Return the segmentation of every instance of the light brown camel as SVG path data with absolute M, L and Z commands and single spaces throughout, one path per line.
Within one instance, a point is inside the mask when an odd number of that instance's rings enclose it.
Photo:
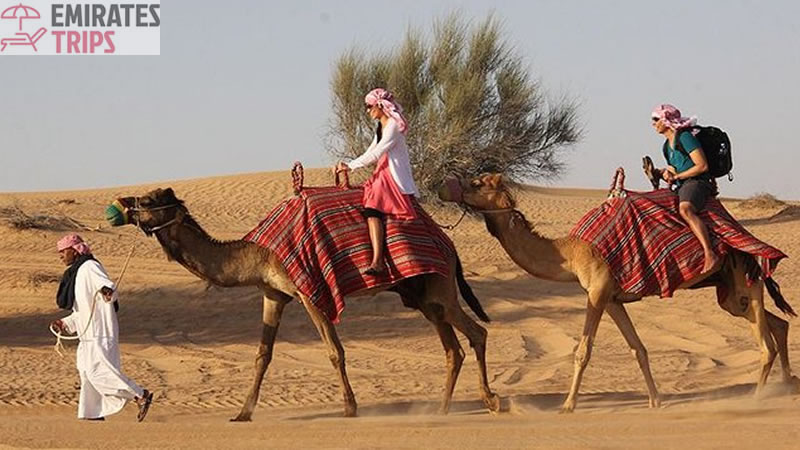
M 329 357 L 339 376 L 343 391 L 345 416 L 356 416 L 357 405 L 345 369 L 345 354 L 333 324 L 309 299 L 298 291 L 274 253 L 256 244 L 240 240 L 221 242 L 210 237 L 192 217 L 183 203 L 170 188 L 154 190 L 141 197 L 127 197 L 116 200 L 125 208 L 124 213 L 130 223 L 137 224 L 148 236 L 155 235 L 168 257 L 182 265 L 195 275 L 216 285 L 225 287 L 242 286 L 255 286 L 263 292 L 263 330 L 255 365 L 255 379 L 241 411 L 233 421 L 249 421 L 258 399 L 261 383 L 272 357 L 273 347 L 283 309 L 293 299 L 299 299 L 302 303 L 328 349 Z M 491 412 L 497 412 L 500 406 L 499 399 L 490 389 L 487 378 L 485 352 L 487 331 L 462 310 L 458 302 L 457 284 L 465 300 L 478 317 L 485 321 L 489 320 L 465 280 L 457 256 L 448 261 L 451 275 L 447 278 L 434 274 L 421 275 L 403 280 L 387 288 L 361 292 L 353 295 L 375 294 L 383 290 L 398 292 L 406 306 L 419 309 L 434 326 L 445 349 L 448 370 L 440 410 L 443 414 L 448 412 L 454 388 L 464 357 L 464 353 L 454 332 L 453 326 L 464 334 L 473 348 L 479 365 L 479 386 L 482 399 Z
M 471 180 L 453 179 L 439 189 L 439 197 L 445 201 L 458 202 L 483 215 L 488 231 L 497 239 L 513 261 L 535 277 L 554 281 L 578 282 L 588 295 L 586 318 L 581 339 L 575 351 L 574 375 L 569 393 L 562 407 L 562 412 L 572 412 L 575 408 L 581 379 L 589 361 L 597 328 L 604 310 L 612 318 L 635 355 L 647 385 L 650 407 L 660 406 L 660 398 L 650 371 L 647 353 L 624 307 L 624 303 L 638 300 L 642 298 L 623 292 L 604 261 L 589 244 L 575 237 L 568 236 L 552 240 L 539 235 L 521 213 L 515 209 L 515 202 L 499 174 L 489 174 Z M 777 351 L 780 357 L 784 382 L 797 386 L 799 380 L 791 374 L 787 347 L 788 322 L 765 310 L 763 300 L 764 281 L 757 281 L 748 288 L 745 277 L 748 270 L 758 270 L 755 259 L 738 252 L 734 252 L 728 255 L 716 273 L 690 287 L 701 287 L 724 283 L 730 292 L 721 306 L 732 315 L 746 318 L 751 323 L 753 332 L 762 352 L 761 369 L 755 393 L 760 393 L 766 382 Z M 769 280 L 767 286 L 779 309 L 788 314 L 795 315 L 791 307 L 783 298 L 773 281 Z

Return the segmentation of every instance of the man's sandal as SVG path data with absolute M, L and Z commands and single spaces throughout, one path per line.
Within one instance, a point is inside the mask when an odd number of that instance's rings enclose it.
M 140 403 L 138 403 L 139 409 L 137 416 L 137 421 L 139 422 L 143 421 L 147 414 L 153 399 L 153 393 L 145 389 Z

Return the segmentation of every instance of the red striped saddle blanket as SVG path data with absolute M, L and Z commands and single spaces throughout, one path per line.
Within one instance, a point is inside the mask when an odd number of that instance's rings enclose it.
M 610 198 L 598 207 L 588 212 L 569 233 L 594 246 L 610 268 L 616 280 L 624 291 L 642 296 L 655 295 L 670 298 L 677 287 L 695 277 L 701 272 L 704 262 L 704 256 L 700 243 L 678 213 L 678 197 L 667 188 L 645 193 L 628 191 L 625 197 Z M 718 255 L 724 255 L 732 248 L 761 258 L 764 277 L 769 277 L 780 259 L 787 257 L 784 253 L 756 238 L 737 222 L 717 199 L 713 198 L 708 201 L 699 216 L 708 227 L 713 247 Z
M 368 267 L 373 255 L 365 219 L 362 215 L 363 207 L 363 189 L 344 189 L 333 187 L 316 188 L 303 188 L 299 193 L 276 206 L 258 226 L 245 236 L 244 240 L 253 242 L 276 253 L 298 290 L 333 321 L 337 323 L 345 305 L 344 296 L 369 288 L 388 286 L 408 277 L 431 273 L 449 276 L 448 258 L 456 254 L 454 245 L 416 201 L 412 202 L 419 218 L 409 221 L 401 221 L 386 217 L 386 256 L 387 274 L 377 277 L 363 275 L 362 270 Z

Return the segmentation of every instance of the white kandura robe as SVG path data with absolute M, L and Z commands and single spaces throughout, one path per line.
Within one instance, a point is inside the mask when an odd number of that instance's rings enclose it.
M 102 295 L 98 294 L 90 324 L 87 328 L 95 293 L 104 286 L 114 289 L 115 285 L 109 278 L 101 264 L 92 259 L 83 263 L 78 270 L 75 283 L 75 301 L 72 314 L 62 320 L 69 332 L 79 334 L 86 330 L 81 337 L 77 350 L 76 364 L 80 375 L 81 385 L 78 412 L 78 419 L 104 417 L 119 412 L 127 402 L 143 395 L 143 389 L 122 373 L 118 341 L 118 323 L 112 302 L 106 302 Z

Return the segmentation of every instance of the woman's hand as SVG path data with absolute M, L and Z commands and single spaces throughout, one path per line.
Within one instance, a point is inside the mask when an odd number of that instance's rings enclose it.
M 349 166 L 345 163 L 341 161 L 340 160 L 335 167 L 335 172 L 346 172 L 350 170 Z

